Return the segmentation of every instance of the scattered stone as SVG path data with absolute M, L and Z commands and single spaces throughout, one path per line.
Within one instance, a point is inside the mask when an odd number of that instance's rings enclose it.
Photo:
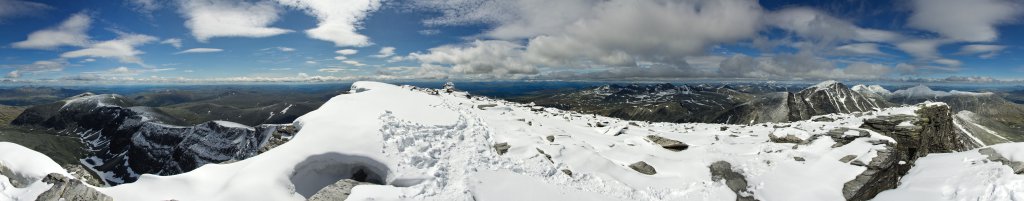
M 804 144 L 808 142 L 805 140 L 791 134 L 785 135 L 787 136 L 779 137 L 773 134 L 769 134 L 769 141 L 773 142 L 774 143 L 785 143 Z
M 510 149 L 510 145 L 507 143 L 498 143 L 493 146 L 498 154 L 501 155 L 505 154 Z
M 112 198 L 99 192 L 80 181 L 76 179 L 68 178 L 63 175 L 55 173 L 51 173 L 45 177 L 42 181 L 53 185 L 50 189 L 44 192 L 37 197 L 36 201 L 112 201 Z
M 748 184 L 744 176 L 740 173 L 732 170 L 731 164 L 725 161 L 718 161 L 711 164 L 709 167 L 712 176 L 712 180 L 717 181 L 725 181 L 726 185 L 735 193 L 738 201 L 752 201 L 757 200 L 752 196 L 752 192 L 747 191 Z
M 686 150 L 689 146 L 683 142 L 658 136 L 654 135 L 647 135 L 646 139 L 666 149 L 678 152 L 679 151 Z
M 596 125 L 598 127 L 604 127 L 608 126 L 609 123 L 607 122 L 597 122 Z
M 546 140 L 550 142 L 554 142 L 555 137 L 553 136 L 546 136 Z
M 834 122 L 835 120 L 835 119 L 828 117 L 823 116 L 814 119 L 811 121 L 818 122 Z
M 797 161 L 802 161 L 800 162 L 805 161 L 805 158 L 801 157 L 800 157 L 794 157 L 794 160 Z
M 720 128 L 720 131 L 727 131 L 728 129 L 728 127 L 724 126 Z
M 847 155 L 840 159 L 839 161 L 843 163 L 849 163 L 858 157 L 855 155 Z
M 547 154 L 542 150 L 538 148 L 536 148 L 537 151 L 546 158 L 549 162 L 554 163 L 551 156 L 548 154 Z
M 573 176 L 573 172 L 571 170 L 565 169 L 563 169 L 560 171 L 567 175 L 571 177 Z
M 655 169 L 644 161 L 639 161 L 628 166 L 632 169 L 640 173 L 648 175 L 653 175 L 657 173 Z
M 629 122 L 629 125 L 634 126 L 640 127 L 639 126 L 641 125 L 639 125 L 635 122 Z
M 481 110 L 484 110 L 491 107 L 495 107 L 498 105 L 496 104 L 481 104 L 483 105 L 478 105 L 477 108 Z

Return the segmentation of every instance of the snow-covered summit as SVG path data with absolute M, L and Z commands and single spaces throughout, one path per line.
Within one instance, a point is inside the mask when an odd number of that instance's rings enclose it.
M 872 85 L 868 86 L 868 85 L 859 84 L 852 87 L 851 86 L 851 90 L 864 94 L 870 94 L 879 96 L 884 97 L 886 97 L 892 94 L 892 92 L 879 85 Z
M 917 98 L 929 98 L 942 97 L 956 95 L 981 96 L 992 95 L 992 92 L 971 92 L 952 90 L 948 92 L 944 91 L 936 91 L 932 89 L 925 85 L 920 85 L 913 87 L 896 91 L 892 93 L 895 97 Z
M 745 125 L 653 123 L 629 121 L 546 108 L 538 110 L 528 105 L 454 93 L 428 93 L 424 90 L 375 82 L 355 82 L 350 93 L 334 97 L 318 109 L 299 118 L 294 124 L 301 128 L 291 141 L 254 157 L 227 164 L 208 164 L 190 172 L 171 176 L 142 175 L 136 182 L 97 190 L 119 200 L 305 200 L 341 178 L 356 178 L 377 185 L 361 185 L 352 189 L 350 200 L 375 200 L 735 200 L 738 196 L 764 200 L 844 200 L 860 188 L 846 188 L 850 183 L 875 174 L 881 164 L 896 165 L 895 139 L 861 127 L 865 120 L 885 116 L 914 116 L 920 106 L 889 108 L 866 113 L 825 115 L 814 118 L 823 120 Z

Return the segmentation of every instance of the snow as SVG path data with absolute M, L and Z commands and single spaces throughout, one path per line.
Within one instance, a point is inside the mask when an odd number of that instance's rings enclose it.
M 360 171 L 368 173 L 369 181 L 384 185 L 359 185 L 352 190 L 350 200 L 735 200 L 736 196 L 722 181 L 712 181 L 708 165 L 718 161 L 726 161 L 749 182 L 748 190 L 758 200 L 842 200 L 842 186 L 863 172 L 865 168 L 838 161 L 844 156 L 855 155 L 859 161 L 870 162 L 885 145 L 870 141 L 885 140 L 895 143 L 893 139 L 872 131 L 866 131 L 871 135 L 838 147 L 830 137 L 820 136 L 808 144 L 774 143 L 769 141 L 769 134 L 785 136 L 790 135 L 807 140 L 837 128 L 859 129 L 864 120 L 882 115 L 912 114 L 922 105 L 883 109 L 864 115 L 835 114 L 823 115 L 836 120 L 831 122 L 806 121 L 744 125 L 658 123 L 636 122 L 546 108 L 537 111 L 529 104 L 520 104 L 476 96 L 469 98 L 463 93 L 431 95 L 426 90 L 374 82 L 355 82 L 350 93 L 336 96 L 317 109 L 297 119 L 293 124 L 300 129 L 291 141 L 262 154 L 229 164 L 208 164 L 190 172 L 171 176 L 141 175 L 137 182 L 97 190 L 120 200 L 304 200 L 323 187 Z M 650 134 L 684 142 L 691 147 L 681 151 L 668 150 L 645 139 Z M 630 169 L 628 165 L 642 160 L 656 169 L 657 174 L 645 175 Z M 498 143 L 511 145 L 507 153 L 499 155 L 492 146 Z M 28 160 L 0 154 L 0 160 Z M 481 105 L 495 105 L 491 107 L 477 108 Z M 598 121 L 607 126 L 596 127 Z M 797 162 L 794 157 L 805 158 Z M 1019 151 L 1007 148 L 1006 152 Z
M 956 95 L 979 96 L 992 95 L 992 92 L 969 92 L 953 90 L 948 92 L 944 91 L 936 91 L 932 89 L 925 85 L 919 85 L 908 89 L 898 90 L 891 93 L 895 96 L 901 97 L 922 98 L 931 98 L 949 96 Z
M 902 178 L 901 183 L 896 189 L 882 192 L 873 200 L 884 201 L 921 201 L 986 200 L 1020 200 L 1024 198 L 1024 175 L 1016 175 L 1010 167 L 994 161 L 987 160 L 987 156 L 980 154 L 977 150 L 953 153 L 936 153 L 918 159 L 915 166 Z M 1020 161 L 1024 154 L 1024 143 L 1008 143 L 990 146 L 1001 154 L 1005 155 L 1013 155 L 1013 160 Z
M 852 87 L 851 86 L 851 90 L 864 94 L 873 94 L 881 96 L 888 96 L 892 94 L 892 92 L 879 85 L 870 85 L 870 86 L 859 84 L 861 85 L 856 85 Z
M 0 142 L 0 168 L 0 173 L 0 200 L 22 201 L 31 201 L 50 188 L 53 185 L 41 182 L 42 178 L 51 173 L 57 173 L 72 178 L 74 177 L 56 163 L 43 154 L 13 143 L 7 142 Z M 11 182 L 27 184 L 21 188 L 15 187 Z
M 218 120 L 213 122 L 224 127 L 237 128 L 249 129 L 251 130 L 255 128 L 252 128 L 252 127 L 238 123 L 233 122 L 229 121 L 224 121 Z
M 809 88 L 811 88 L 824 89 L 836 84 L 840 83 L 839 82 L 835 80 L 828 80 L 819 83 Z

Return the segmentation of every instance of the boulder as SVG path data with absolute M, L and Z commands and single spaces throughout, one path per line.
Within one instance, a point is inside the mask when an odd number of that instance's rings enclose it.
M 640 161 L 629 165 L 630 168 L 640 173 L 648 175 L 653 175 L 657 173 L 655 169 L 644 161 Z
M 68 178 L 60 174 L 52 173 L 45 177 L 42 181 L 53 186 L 48 190 L 39 195 L 36 200 L 41 201 L 112 201 L 112 198 L 97 191 L 91 187 L 76 179 Z
M 666 149 L 678 152 L 679 151 L 686 150 L 689 146 L 683 142 L 658 136 L 654 135 L 647 135 L 646 139 Z

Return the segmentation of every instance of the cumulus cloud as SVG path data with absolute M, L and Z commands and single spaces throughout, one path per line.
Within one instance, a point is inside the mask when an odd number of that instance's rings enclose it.
M 357 33 L 363 19 L 370 13 L 378 9 L 381 5 L 381 0 L 356 0 L 334 1 L 312 0 L 278 0 L 279 3 L 304 10 L 309 14 L 317 18 L 319 22 L 317 27 L 305 31 L 310 38 L 333 42 L 337 46 L 366 46 L 371 44 L 370 40 L 367 36 Z
M 828 60 L 807 54 L 779 55 L 768 57 L 759 57 L 755 58 L 741 54 L 736 55 L 723 61 L 720 66 L 719 75 L 725 77 L 753 78 L 772 79 L 790 79 L 794 78 L 801 79 L 876 79 L 888 76 L 892 68 L 884 65 L 861 62 L 856 62 L 849 64 L 844 68 L 840 68 Z
M 117 59 L 123 63 L 135 63 L 140 65 L 144 65 L 142 59 L 138 58 L 137 55 L 145 53 L 135 48 L 138 46 L 159 40 L 157 38 L 152 36 L 139 34 L 129 34 L 121 33 L 119 37 L 115 39 L 96 43 L 90 45 L 84 49 L 77 50 L 63 53 L 60 57 L 67 58 L 89 57 L 112 58 Z
M 482 41 L 478 40 L 469 44 L 460 46 L 456 45 L 448 45 L 429 49 L 427 53 L 413 53 L 408 56 L 426 64 L 433 64 L 451 66 L 453 72 L 468 74 L 496 74 L 500 75 L 515 74 L 536 74 L 538 71 L 536 66 L 526 61 L 523 56 L 523 46 L 515 43 L 497 40 L 492 40 Z
M 341 62 L 343 62 L 343 63 L 355 66 L 364 66 L 367 65 L 360 62 L 352 60 L 346 60 Z
M 4 22 L 11 18 L 22 16 L 30 15 L 34 15 L 42 11 L 47 10 L 53 8 L 45 4 L 33 2 L 18 0 L 0 0 L 0 23 Z
M 1000 0 L 915 0 L 911 2 L 913 12 L 908 21 L 909 26 L 938 33 L 945 37 L 956 40 L 974 42 L 989 42 L 998 39 L 998 32 L 995 26 L 1011 22 L 1024 11 L 1020 1 Z
M 13 68 L 14 70 L 10 71 L 6 76 L 9 78 L 18 78 L 27 73 L 35 74 L 36 73 L 47 72 L 51 72 L 62 71 L 69 63 L 64 59 L 58 58 L 56 59 L 46 60 L 42 60 L 34 62 L 30 64 L 14 65 L 4 65 L 0 67 L 7 68 Z
M 771 13 L 766 16 L 766 20 L 769 24 L 798 34 L 805 37 L 823 41 L 843 41 L 850 40 L 866 42 L 881 42 L 897 40 L 901 38 L 900 34 L 888 31 L 864 28 L 859 27 L 847 21 L 836 18 L 815 9 L 805 8 L 790 8 Z
M 160 44 L 167 44 L 172 46 L 176 48 L 180 48 L 182 47 L 182 43 L 181 39 L 175 38 L 170 38 L 160 42 Z
M 910 40 L 901 42 L 896 44 L 897 48 L 917 58 L 922 59 L 934 59 L 939 57 L 937 49 L 940 45 L 946 44 L 952 42 L 948 40 L 938 39 L 917 39 L 915 40 Z
M 999 45 L 973 44 L 969 45 L 962 46 L 960 50 L 957 54 L 964 55 L 971 55 L 980 54 L 979 57 L 987 59 L 993 57 L 997 55 L 1007 46 Z
M 185 24 L 191 31 L 193 36 L 200 42 L 205 42 L 214 37 L 245 37 L 256 38 L 273 36 L 293 32 L 290 30 L 267 26 L 278 20 L 280 11 L 277 6 L 270 2 L 262 1 L 258 2 L 238 1 L 203 0 L 181 0 L 179 3 L 179 11 L 186 20 Z
M 370 56 L 372 57 L 381 58 L 385 58 L 393 56 L 395 53 L 396 48 L 392 47 L 382 47 L 378 52 L 378 54 Z
M 52 49 L 63 46 L 87 46 L 90 42 L 89 37 L 86 33 L 90 26 L 92 20 L 85 12 L 74 14 L 63 22 L 56 26 L 34 32 L 28 35 L 27 40 L 13 43 L 11 47 L 27 49 Z
M 182 51 L 175 53 L 176 54 L 183 54 L 202 53 L 207 53 L 222 52 L 223 50 L 224 49 L 210 48 L 194 48 Z
M 873 43 L 856 43 L 854 44 L 849 44 L 840 46 L 835 49 L 842 53 L 850 54 L 869 55 L 884 55 L 886 54 L 880 51 L 877 44 Z

